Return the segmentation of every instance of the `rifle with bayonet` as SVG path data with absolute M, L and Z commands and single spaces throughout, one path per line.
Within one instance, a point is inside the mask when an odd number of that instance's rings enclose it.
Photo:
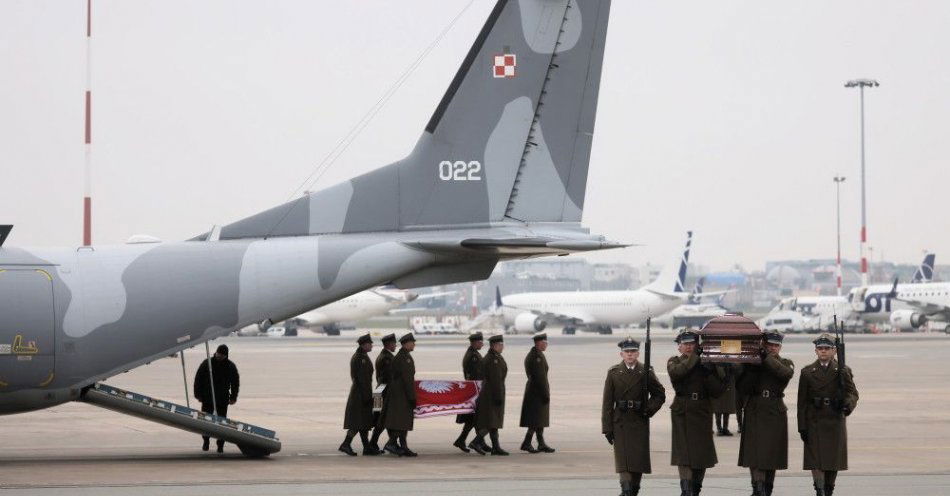
M 644 343 L 644 376 L 642 380 L 642 387 L 641 410 L 644 417 L 649 421 L 648 407 L 649 409 L 649 385 L 651 369 L 651 318 L 648 317 L 646 323 L 646 337 Z
M 848 413 L 845 403 L 846 384 L 844 374 L 846 354 L 843 328 L 839 328 L 837 316 L 835 313 L 834 318 L 835 344 L 838 366 L 837 376 L 839 389 L 837 401 L 839 410 L 847 415 Z

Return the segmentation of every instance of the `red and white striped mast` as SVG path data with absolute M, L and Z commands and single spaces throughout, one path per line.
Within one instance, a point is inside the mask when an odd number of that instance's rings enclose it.
M 83 245 L 88 246 L 92 245 L 91 226 L 91 213 L 92 209 L 91 190 L 91 75 L 91 6 L 92 0 L 86 0 L 86 75 L 84 133 L 85 161 L 84 174 L 83 224 Z
M 856 79 L 848 81 L 845 85 L 846 88 L 859 88 L 860 100 L 860 126 L 861 148 L 861 229 L 860 233 L 861 237 L 860 241 L 861 266 L 862 286 L 866 288 L 869 284 L 867 254 L 868 250 L 867 243 L 866 191 L 865 186 L 865 158 L 864 89 L 878 87 L 880 82 L 872 79 Z

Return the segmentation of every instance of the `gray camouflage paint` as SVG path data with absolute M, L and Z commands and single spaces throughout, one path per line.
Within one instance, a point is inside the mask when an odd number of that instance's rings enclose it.
M 0 248 L 0 414 L 32 410 L 76 399 L 84 386 L 260 321 L 280 321 L 384 282 L 409 287 L 485 278 L 499 260 L 612 247 L 580 226 L 610 0 L 500 0 L 431 122 L 408 158 L 221 228 L 220 240 L 209 240 L 207 234 L 182 242 L 57 249 Z M 439 163 L 445 161 L 481 162 L 480 181 L 440 180 Z M 492 76 L 494 54 L 516 54 L 516 77 L 499 79 Z M 476 248 L 462 247 L 464 240 L 481 242 Z M 13 348 L 17 334 L 24 346 Z

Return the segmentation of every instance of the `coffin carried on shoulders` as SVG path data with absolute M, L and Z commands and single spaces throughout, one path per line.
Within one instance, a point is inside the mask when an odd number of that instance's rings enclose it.
M 702 362 L 722 363 L 760 364 L 761 360 L 760 351 L 763 345 L 763 333 L 753 320 L 738 314 L 728 313 L 722 316 L 714 318 L 707 322 L 698 332 L 700 339 L 699 345 L 702 350 L 701 358 Z

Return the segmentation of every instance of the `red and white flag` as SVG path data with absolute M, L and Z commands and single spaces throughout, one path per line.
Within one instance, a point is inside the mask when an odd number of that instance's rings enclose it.
M 467 414 L 474 412 L 476 404 L 482 385 L 482 381 L 458 380 L 420 380 L 415 382 L 417 405 L 414 411 L 414 418 L 424 418 L 445 415 Z

